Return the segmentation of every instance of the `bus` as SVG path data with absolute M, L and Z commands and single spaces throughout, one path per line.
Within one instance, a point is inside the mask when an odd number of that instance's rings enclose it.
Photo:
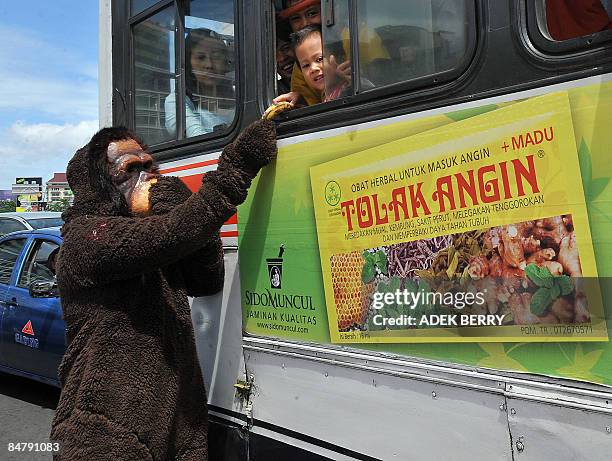
M 319 24 L 326 90 L 277 116 L 278 159 L 259 174 L 237 214 L 221 228 L 225 254 L 225 287 L 218 295 L 192 300 L 192 317 L 209 406 L 211 459 L 220 460 L 544 460 L 605 460 L 612 449 L 612 347 L 609 343 L 612 306 L 612 74 L 612 2 L 577 0 L 319 0 L 100 0 L 100 125 L 127 125 L 147 143 L 164 174 L 178 176 L 195 191 L 204 173 L 215 168 L 222 149 L 284 93 L 307 71 L 279 52 L 290 30 L 300 30 L 299 21 Z

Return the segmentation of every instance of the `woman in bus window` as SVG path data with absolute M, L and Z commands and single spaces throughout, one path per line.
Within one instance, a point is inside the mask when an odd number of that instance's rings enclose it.
M 235 106 L 233 69 L 230 48 L 222 38 L 215 32 L 209 29 L 191 29 L 186 38 L 185 47 L 186 60 L 185 65 L 186 86 L 185 109 L 185 122 L 186 138 L 210 133 L 217 127 L 224 127 L 230 124 L 234 118 Z M 175 93 L 173 92 L 165 99 L 165 125 L 170 134 L 176 133 Z

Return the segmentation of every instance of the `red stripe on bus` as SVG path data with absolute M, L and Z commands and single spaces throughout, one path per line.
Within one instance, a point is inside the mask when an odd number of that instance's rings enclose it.
M 160 172 L 164 174 L 187 170 L 205 166 L 213 165 L 218 163 L 218 159 L 213 159 L 215 160 L 210 160 L 196 163 L 192 164 L 174 167 L 166 169 L 161 169 Z

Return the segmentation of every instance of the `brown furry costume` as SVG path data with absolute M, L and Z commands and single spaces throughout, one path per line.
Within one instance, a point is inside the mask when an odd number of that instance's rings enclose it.
M 152 216 L 132 217 L 122 196 L 112 188 L 103 170 L 108 144 L 115 140 L 135 137 L 125 129 L 105 129 L 96 134 L 87 146 L 77 152 L 68 165 L 68 181 L 75 194 L 75 204 L 65 213 L 64 240 L 59 256 L 57 273 L 67 331 L 68 347 L 59 369 L 62 392 L 52 427 L 51 440 L 62 445 L 56 460 L 96 461 L 101 460 L 207 460 L 207 412 L 205 392 L 197 358 L 187 297 L 217 293 L 223 285 L 223 253 L 218 233 L 221 225 L 236 211 L 236 206 L 246 198 L 246 191 L 257 172 L 276 155 L 274 124 L 270 122 L 257 122 L 245 130 L 238 140 L 224 149 L 217 170 L 204 175 L 202 187 L 194 195 L 176 178 L 161 178 L 151 189 Z

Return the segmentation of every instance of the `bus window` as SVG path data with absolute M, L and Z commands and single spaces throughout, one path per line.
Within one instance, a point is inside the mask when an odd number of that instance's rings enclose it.
M 540 16 L 544 15 L 545 19 L 540 21 L 540 29 L 544 36 L 550 40 L 557 41 L 562 41 L 585 36 L 612 29 L 612 0 L 539 0 Z
M 168 114 L 168 105 L 163 103 L 167 96 L 176 86 L 174 29 L 175 31 L 175 10 L 171 5 L 133 27 L 134 57 L 135 125 L 135 131 L 146 143 L 151 145 L 174 139 L 174 135 L 168 132 L 166 128 L 166 118 Z M 176 108 L 170 108 L 171 115 L 176 116 Z
M 380 2 L 372 0 L 336 0 L 332 3 L 325 3 L 318 18 L 322 28 L 325 88 L 323 94 L 310 95 L 306 84 L 298 85 L 297 78 L 305 79 L 294 69 L 291 79 L 292 93 L 279 96 L 274 102 L 283 100 L 311 105 L 347 97 L 381 87 L 414 80 L 458 70 L 467 62 L 467 58 L 473 47 L 475 28 L 473 3 L 466 0 L 416 0 L 409 2 L 401 0 L 387 0 L 384 8 L 380 8 Z M 294 30 L 289 12 L 298 10 L 303 3 L 303 12 L 308 7 L 318 6 L 317 2 L 310 0 L 289 0 L 275 5 L 277 10 L 277 30 L 282 25 L 279 21 L 287 21 Z M 281 69 L 282 63 L 277 49 L 277 72 L 282 78 Z M 301 99 L 294 100 L 290 94 L 299 94 Z M 357 59 L 351 58 L 356 53 Z
M 133 67 L 133 126 L 136 133 L 149 145 L 171 142 L 224 130 L 232 124 L 236 110 L 234 34 L 234 3 L 221 0 L 185 0 L 180 2 L 141 2 L 137 5 L 153 3 L 156 8 L 132 19 Z
M 229 127 L 233 121 L 236 109 L 235 88 L 236 84 L 235 77 L 234 33 L 233 3 L 219 0 L 191 0 L 187 5 L 188 9 L 185 18 L 185 105 L 185 127 L 186 137 L 198 136 Z M 167 117 L 167 127 L 171 133 L 174 128 L 172 118 Z M 172 93 L 169 98 L 174 106 L 174 99 Z
M 330 25 L 323 28 L 323 37 L 324 45 L 323 50 L 325 58 L 325 100 L 330 101 L 334 99 L 351 95 L 354 90 L 352 79 L 351 47 L 350 43 L 351 39 L 351 31 L 349 21 L 349 0 L 341 0 L 334 3 L 334 8 L 333 17 L 326 18 L 326 24 Z M 366 88 L 373 86 L 361 78 L 361 82 L 367 84 Z M 329 11 L 324 15 L 329 16 Z
M 154 5 L 158 0 L 132 0 L 131 3 L 131 15 L 133 16 L 137 14 Z
M 385 9 L 380 8 L 380 2 L 369 0 L 359 0 L 358 6 L 359 48 L 359 66 L 360 74 L 375 86 L 384 86 L 435 74 L 458 67 L 467 53 L 467 26 L 468 22 L 466 0 L 416 0 L 408 2 L 400 0 L 389 0 L 385 2 Z

